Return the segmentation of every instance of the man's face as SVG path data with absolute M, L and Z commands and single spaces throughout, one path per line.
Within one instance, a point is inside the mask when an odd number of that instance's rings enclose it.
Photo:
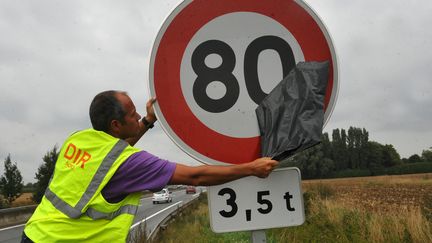
M 137 136 L 139 134 L 140 130 L 140 121 L 141 117 L 136 111 L 136 109 L 132 101 L 127 95 L 118 93 L 116 97 L 118 100 L 123 106 L 123 108 L 126 113 L 124 119 L 124 124 L 120 124 L 119 126 L 120 130 L 120 134 L 119 135 L 121 139 L 124 139 Z

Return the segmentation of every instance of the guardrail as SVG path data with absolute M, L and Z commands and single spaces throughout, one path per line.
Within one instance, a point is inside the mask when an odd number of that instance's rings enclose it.
M 147 221 L 154 216 L 151 216 L 145 219 L 138 223 L 134 224 L 131 228 L 131 230 L 134 229 L 134 233 L 129 234 L 127 242 L 153 242 L 160 231 L 165 229 L 168 225 L 171 220 L 173 219 L 197 199 L 202 195 L 197 193 L 196 196 L 186 203 L 182 204 L 182 201 L 178 202 L 175 204 L 165 209 L 166 210 L 173 207 L 177 206 L 178 207 L 166 215 L 160 222 L 156 224 L 155 228 L 147 232 Z
M 30 217 L 33 213 L 37 206 L 38 205 L 32 205 L 28 206 L 16 207 L 14 208 L 0 209 L 0 228 L 4 228 L 10 226 L 26 222 Z M 180 213 L 203 194 L 200 193 L 195 197 L 189 201 L 181 205 L 178 205 L 174 211 L 170 213 L 160 222 L 157 225 L 147 236 L 147 240 L 152 241 L 160 231 L 166 228 L 168 224 L 176 215 Z M 200 191 L 203 192 L 203 190 Z
M 1 228 L 26 222 L 30 217 L 33 213 L 37 206 L 38 205 L 29 205 L 31 206 L 26 206 L 18 207 L 3 209 L 0 210 L 0 228 Z

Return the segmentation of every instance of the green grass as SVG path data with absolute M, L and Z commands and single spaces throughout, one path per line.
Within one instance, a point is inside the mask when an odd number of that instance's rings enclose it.
M 356 242 L 432 242 L 432 223 L 419 210 L 415 211 L 397 212 L 393 214 L 368 212 L 351 208 L 346 208 L 331 199 L 332 190 L 322 185 L 318 185 L 305 195 L 306 215 L 306 222 L 301 226 L 266 230 L 267 242 L 345 242 L 349 243 Z M 213 233 L 210 228 L 206 195 L 201 197 L 189 207 L 170 224 L 167 229 L 161 232 L 155 242 L 250 242 L 250 232 L 239 232 L 219 234 Z

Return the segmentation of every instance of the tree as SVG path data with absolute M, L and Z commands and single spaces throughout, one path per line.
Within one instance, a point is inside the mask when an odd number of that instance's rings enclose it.
M 368 167 L 368 162 L 366 158 L 368 157 L 368 152 L 369 152 L 367 148 L 368 148 L 369 137 L 369 133 L 364 127 L 361 132 L 360 147 L 360 168 L 364 169 Z
M 383 146 L 377 142 L 371 141 L 367 143 L 367 149 L 368 151 L 366 160 L 368 161 L 368 167 L 374 176 L 380 169 L 384 168 L 383 167 Z
M 324 133 L 321 138 L 322 142 L 321 143 L 322 150 L 325 158 L 332 158 L 332 151 L 331 142 L 330 142 L 328 133 Z
M 408 159 L 408 163 L 413 163 L 422 162 L 422 158 L 417 154 L 413 154 L 415 155 L 411 155 Z
M 343 139 L 342 138 L 341 133 L 339 129 L 334 129 L 332 133 L 332 149 L 333 154 L 332 158 L 335 164 L 336 170 L 340 170 L 348 168 L 347 160 L 347 156 L 346 155 L 348 151 L 347 152 L 347 147 Z M 344 134 L 346 132 L 342 129 Z
M 422 153 L 422 160 L 425 162 L 432 162 L 432 149 L 427 149 L 429 150 L 423 150 Z
M 394 147 L 390 144 L 387 144 L 382 147 L 383 149 L 383 165 L 386 167 L 390 167 L 401 163 L 400 155 L 398 153 Z
M 321 178 L 324 178 L 329 177 L 334 170 L 335 168 L 334 162 L 329 158 L 323 158 L 321 164 L 320 170 L 320 174 Z
M 9 205 L 20 195 L 22 190 L 23 184 L 22 176 L 18 168 L 16 163 L 12 163 L 11 159 L 9 154 L 5 160 L 4 163 L 4 174 L 0 179 L 0 185 L 2 193 L 2 194 L 6 199 Z
M 35 178 L 37 181 L 35 184 L 35 191 L 33 195 L 33 200 L 38 203 L 40 203 L 54 171 L 55 165 L 55 163 L 57 160 L 59 153 L 57 150 L 57 146 L 54 146 L 54 148 L 46 153 L 43 158 L 44 163 L 38 168 L 38 172 L 35 174 Z
M 292 160 L 294 163 L 290 166 L 296 166 L 301 170 L 303 179 L 304 178 L 310 179 L 315 178 L 324 178 L 329 177 L 332 172 L 334 171 L 335 167 L 333 160 L 324 157 L 323 144 L 318 145 L 303 151 L 294 156 Z
M 348 137 L 347 142 L 348 140 L 348 155 L 350 164 L 349 168 L 354 169 L 358 168 L 359 161 L 358 156 L 359 152 L 358 151 L 358 129 L 353 127 L 349 127 L 348 132 Z
M 33 193 L 35 189 L 35 184 L 34 184 L 30 182 L 26 183 L 23 187 L 23 192 L 29 192 Z

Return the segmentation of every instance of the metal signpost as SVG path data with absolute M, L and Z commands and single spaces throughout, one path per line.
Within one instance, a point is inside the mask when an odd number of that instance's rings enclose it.
M 156 97 L 155 112 L 162 127 L 171 139 L 184 151 L 192 157 L 206 164 L 239 164 L 251 161 L 260 157 L 260 141 L 258 124 L 255 109 L 263 98 L 285 77 L 294 65 L 301 61 L 330 61 L 330 70 L 325 99 L 325 124 L 328 120 L 336 101 L 338 86 L 337 58 L 330 37 L 325 27 L 316 14 L 302 0 L 185 0 L 174 9 L 164 22 L 154 42 L 150 60 L 149 79 L 150 95 Z M 257 206 L 243 204 L 252 200 L 266 213 L 266 202 L 270 201 L 275 207 L 264 216 L 274 217 L 285 201 L 277 199 L 278 195 L 272 191 L 289 192 L 293 197 L 292 202 L 301 203 L 301 194 L 295 194 L 291 184 L 274 179 L 276 174 L 282 173 L 299 179 L 301 174 L 295 175 L 285 171 L 272 173 L 266 180 L 253 180 L 244 188 L 233 187 L 239 212 L 231 217 L 221 217 L 213 226 L 230 222 L 232 229 L 240 230 L 263 229 L 265 225 L 257 223 L 262 215 L 256 214 Z M 212 220 L 219 218 L 212 205 L 219 205 L 216 201 L 229 202 L 232 192 L 222 191 L 220 195 L 211 196 Z M 256 198 L 248 200 L 243 193 L 247 188 L 255 190 L 249 193 Z M 254 230 L 253 237 L 262 238 L 262 234 Z M 248 225 L 237 221 L 249 217 Z M 218 193 L 217 189 L 211 187 L 209 191 Z M 291 214 L 287 220 L 292 220 L 293 212 L 287 211 Z M 221 211 L 229 212 L 229 206 Z M 252 227 L 241 229 L 245 224 Z M 268 188 L 263 188 L 260 184 L 266 184 Z M 250 226 L 256 223 L 256 227 Z

